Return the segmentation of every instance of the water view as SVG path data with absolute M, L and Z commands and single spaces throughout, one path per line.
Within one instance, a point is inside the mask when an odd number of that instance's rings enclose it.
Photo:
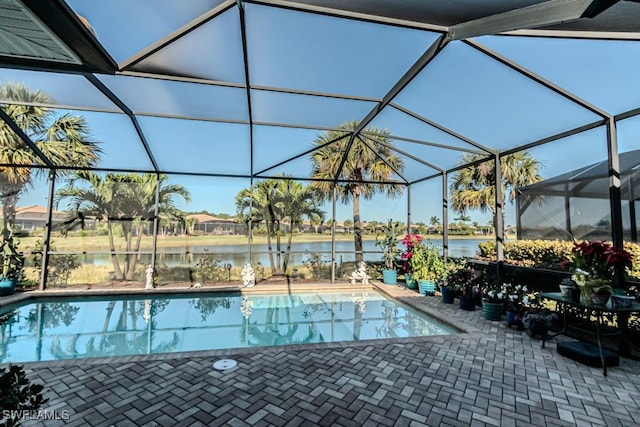
M 360 292 L 330 292 L 260 295 L 243 296 L 239 293 L 175 297 L 99 299 L 90 298 L 42 301 L 2 310 L 7 314 L 0 317 L 1 324 L 0 363 L 103 357 L 266 346 L 425 336 L 458 333 L 457 329 L 373 291 Z
M 234 245 L 161 247 L 157 248 L 157 263 L 164 265 L 171 266 L 192 264 L 205 255 L 211 255 L 220 262 L 239 266 L 249 262 L 269 265 L 269 259 L 265 244 L 252 246 L 252 260 L 250 260 L 246 245 Z M 322 254 L 327 260 L 331 260 L 331 241 L 307 242 L 292 243 L 290 265 L 302 265 L 306 257 L 306 252 Z M 449 255 L 456 257 L 473 257 L 477 252 L 479 243 L 486 241 L 488 239 L 450 239 L 449 244 Z M 336 241 L 336 259 L 337 263 L 355 261 L 353 241 Z M 380 261 L 381 255 L 379 248 L 375 246 L 375 241 L 365 240 L 363 244 L 364 257 L 365 261 Z M 107 254 L 87 254 L 81 256 L 84 264 L 111 264 L 111 257 Z M 151 260 L 151 253 L 142 253 L 140 259 L 143 264 L 149 264 Z M 442 241 L 433 239 L 432 243 L 442 249 Z

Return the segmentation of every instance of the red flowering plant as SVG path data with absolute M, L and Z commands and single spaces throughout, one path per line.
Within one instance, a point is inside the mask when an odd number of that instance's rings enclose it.
M 422 244 L 423 236 L 418 234 L 406 234 L 401 241 L 405 248 L 400 254 L 400 258 L 402 270 L 403 273 L 412 273 L 410 262 L 409 262 L 413 255 L 413 251 L 416 246 L 420 246 Z
M 604 241 L 583 241 L 579 243 L 574 243 L 573 254 L 571 265 L 574 269 L 574 274 L 572 278 L 578 285 L 584 286 L 589 282 L 598 281 L 602 284 L 607 283 L 612 283 L 616 285 L 624 283 L 626 277 L 620 277 L 619 274 L 626 275 L 626 270 L 632 268 L 633 255 L 624 249 L 614 247 L 611 243 Z

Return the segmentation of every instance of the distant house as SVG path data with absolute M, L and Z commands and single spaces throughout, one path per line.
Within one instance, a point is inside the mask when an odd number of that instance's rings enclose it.
M 15 225 L 22 230 L 29 231 L 33 231 L 41 229 L 44 229 L 47 223 L 47 209 L 42 206 L 33 205 L 33 206 L 22 207 L 16 208 Z M 65 221 L 67 217 L 67 213 L 60 211 L 54 211 L 52 213 L 52 225 L 55 226 Z
M 187 215 L 185 219 L 197 221 L 193 226 L 193 230 L 201 231 L 205 234 L 232 235 L 240 235 L 245 234 L 245 225 L 236 222 L 232 219 L 228 219 L 220 218 L 205 214 L 194 214 L 192 215 Z
M 20 207 L 16 208 L 15 225 L 25 231 L 34 231 L 44 229 L 47 222 L 47 210 L 44 206 L 32 205 L 34 206 Z M 69 217 L 67 212 L 52 210 L 52 227 L 55 228 L 66 221 Z M 95 229 L 95 220 L 91 219 L 87 219 L 85 222 L 85 228 L 90 229 Z M 78 222 L 74 228 L 74 229 L 79 227 L 80 223 Z

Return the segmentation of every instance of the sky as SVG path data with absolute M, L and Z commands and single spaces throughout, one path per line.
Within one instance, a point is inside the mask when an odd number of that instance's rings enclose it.
M 362 97 L 356 100 L 251 90 L 253 122 L 282 124 L 297 123 L 317 129 L 299 129 L 262 125 L 255 126 L 251 146 L 249 126 L 240 122 L 249 120 L 245 89 L 232 86 L 245 80 L 238 13 L 235 7 L 137 64 L 139 71 L 185 72 L 191 76 L 228 82 L 231 86 L 208 86 L 122 76 L 97 76 L 134 111 L 158 164 L 164 171 L 242 175 L 267 169 L 262 175 L 274 177 L 283 173 L 307 178 L 311 166 L 307 155 L 274 168 L 267 168 L 309 150 L 324 127 L 337 127 L 340 123 L 363 118 L 375 105 L 370 98 L 381 98 L 436 38 L 434 33 L 388 26 L 366 23 L 245 3 L 249 71 L 252 84 Z M 494 61 L 462 42 L 451 42 L 393 101 L 399 108 L 387 106 L 370 125 L 404 138 L 418 139 L 475 151 L 472 145 L 420 121 L 402 111 L 407 109 L 430 119 L 483 146 L 501 150 L 521 145 L 598 120 L 596 115 Z M 640 43 L 630 42 L 487 36 L 476 40 L 614 115 L 640 106 Z M 43 73 L 0 69 L 0 83 L 20 81 L 49 93 L 64 112 L 82 115 L 88 120 L 94 140 L 100 141 L 104 151 L 99 167 L 147 170 L 152 166 L 130 120 L 81 76 L 49 75 Z M 96 2 L 70 0 L 67 4 L 90 21 L 99 40 L 116 61 L 122 62 L 221 2 L 212 0 L 186 2 L 127 0 Z M 541 163 L 543 178 L 551 177 L 606 158 L 606 136 L 603 127 L 530 150 Z M 428 222 L 431 216 L 442 218 L 442 184 L 439 178 L 413 186 L 409 202 L 406 195 L 393 201 L 379 197 L 361 206 L 364 220 L 406 220 L 410 202 L 413 222 Z M 234 195 L 251 184 L 248 179 L 214 179 L 172 175 L 170 182 L 187 185 L 192 194 L 192 204 L 180 206 L 184 210 L 235 213 Z M 445 170 L 459 163 L 462 151 L 441 149 L 395 139 L 393 145 Z M 619 122 L 620 152 L 640 148 L 640 118 Z M 406 157 L 403 175 L 410 181 L 433 175 L 437 170 Z M 20 205 L 45 204 L 47 185 L 39 182 L 20 200 Z M 471 211 L 472 220 L 485 225 L 490 219 L 489 214 Z M 338 206 L 337 220 L 351 218 L 351 206 Z M 508 205 L 506 223 L 515 224 L 514 208 Z M 176 117 L 168 120 L 150 116 L 160 113 Z M 196 117 L 214 121 L 189 120 L 184 117 Z M 331 205 L 324 205 L 330 217 Z M 237 123 L 218 123 L 218 119 Z

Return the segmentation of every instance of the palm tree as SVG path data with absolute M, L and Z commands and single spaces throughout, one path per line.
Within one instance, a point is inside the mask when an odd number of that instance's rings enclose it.
M 465 168 L 456 173 L 450 187 L 451 203 L 454 210 L 462 214 L 469 209 L 479 209 L 484 212 L 491 212 L 495 217 L 495 160 L 489 160 L 482 163 Z M 501 157 L 502 180 L 501 184 L 503 197 L 502 202 L 508 200 L 513 203 L 516 195 L 514 189 L 541 181 L 543 177 L 538 173 L 542 164 L 527 151 L 521 151 Z M 462 159 L 463 164 L 480 160 L 482 156 L 475 154 L 465 154 Z
M 362 231 L 360 213 L 360 198 L 371 199 L 376 193 L 382 193 L 389 197 L 394 198 L 403 193 L 403 186 L 399 184 L 376 184 L 376 182 L 391 180 L 395 171 L 400 172 L 405 169 L 403 160 L 390 149 L 389 136 L 389 131 L 372 128 L 366 128 L 363 135 L 356 135 L 341 170 L 339 169 L 346 151 L 348 143 L 358 126 L 358 122 L 352 121 L 341 125 L 339 130 L 332 130 L 319 137 L 314 141 L 314 145 L 319 148 L 311 154 L 312 168 L 312 178 L 317 180 L 311 184 L 314 188 L 318 189 L 324 200 L 332 200 L 334 181 L 339 198 L 343 204 L 353 200 L 354 241 L 356 261 L 360 263 L 363 259 L 362 246 Z M 336 178 L 342 182 L 335 182 Z
M 9 103 L 0 105 L 8 116 L 17 124 L 45 156 L 57 165 L 68 166 L 89 167 L 96 164 L 101 152 L 96 142 L 89 139 L 90 130 L 85 118 L 67 113 L 60 115 L 53 109 L 36 105 L 54 104 L 53 98 L 38 90 L 31 90 L 22 83 L 8 83 L 0 87 L 0 99 L 14 101 L 20 104 Z M 0 163 L 7 164 L 20 165 L 20 167 L 0 167 L 0 196 L 2 203 L 4 229 L 3 234 L 5 239 L 15 221 L 15 212 L 18 200 L 24 190 L 32 184 L 35 175 L 46 173 L 46 169 L 31 167 L 35 165 L 43 165 L 42 161 L 9 127 L 4 121 L 0 121 Z
M 246 222 L 258 223 L 265 222 L 267 233 L 267 243 L 271 268 L 274 274 L 285 274 L 288 266 L 294 229 L 301 225 L 305 217 L 315 222 L 322 221 L 324 214 L 317 206 L 317 197 L 314 189 L 288 178 L 262 181 L 255 185 L 253 189 L 243 189 L 236 196 L 236 206 L 238 214 Z M 282 258 L 281 243 L 281 235 L 288 228 L 287 245 Z M 275 237 L 276 244 L 276 258 L 274 261 L 272 241 Z M 285 222 L 288 227 L 284 227 Z
M 129 174 L 109 173 L 104 176 L 88 171 L 78 171 L 68 179 L 66 185 L 57 192 L 55 198 L 55 205 L 68 198 L 74 210 L 81 213 L 84 217 L 90 216 L 99 221 L 105 220 L 107 225 L 110 248 L 115 277 L 118 280 L 132 280 L 135 267 L 139 255 L 141 239 L 145 231 L 145 225 L 152 221 L 155 214 L 156 194 L 156 187 L 159 186 L 159 201 L 158 210 L 160 218 L 181 218 L 181 213 L 175 205 L 174 196 L 180 196 L 187 202 L 191 201 L 189 191 L 181 185 L 171 185 L 167 183 L 168 177 L 162 174 L 157 179 L 155 174 Z M 114 227 L 117 223 L 121 225 L 126 247 L 126 252 L 124 264 L 121 269 L 115 248 L 115 238 Z
M 440 219 L 435 215 L 430 218 L 429 223 L 432 226 L 436 226 L 440 225 Z

